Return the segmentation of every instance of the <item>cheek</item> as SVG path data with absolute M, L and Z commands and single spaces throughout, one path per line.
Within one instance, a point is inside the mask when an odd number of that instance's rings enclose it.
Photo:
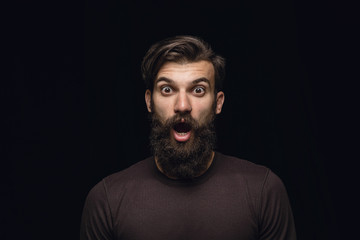
M 167 119 L 172 116 L 172 108 L 171 101 L 158 101 L 155 99 L 153 103 L 153 108 L 157 115 L 163 119 Z
M 200 102 L 197 104 L 195 109 L 193 108 L 192 114 L 194 118 L 201 122 L 203 122 L 208 119 L 207 118 L 214 110 L 214 105 L 213 101 L 208 101 L 204 102 Z

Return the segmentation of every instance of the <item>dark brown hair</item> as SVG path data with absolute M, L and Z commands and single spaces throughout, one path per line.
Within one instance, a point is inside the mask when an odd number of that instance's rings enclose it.
M 143 80 L 145 81 L 146 88 L 152 91 L 155 78 L 162 65 L 167 62 L 175 62 L 179 63 L 194 62 L 205 60 L 210 62 L 213 64 L 215 72 L 215 91 L 218 91 L 222 89 L 225 73 L 225 59 L 214 53 L 209 44 L 198 37 L 190 36 L 174 36 L 176 37 L 167 38 L 152 45 L 146 54 L 142 62 L 141 68 Z

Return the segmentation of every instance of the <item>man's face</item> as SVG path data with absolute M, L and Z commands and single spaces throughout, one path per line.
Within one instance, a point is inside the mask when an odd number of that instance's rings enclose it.
M 155 156 L 158 167 L 168 176 L 180 179 L 189 179 L 201 175 L 207 168 L 212 155 L 216 137 L 214 129 L 213 121 L 216 114 L 220 113 L 224 100 L 224 94 L 221 92 L 217 93 L 215 101 L 214 87 L 215 85 L 213 65 L 205 60 L 200 62 L 181 64 L 171 62 L 164 64 L 159 71 L 154 83 L 153 96 L 150 91 L 146 91 L 145 98 L 148 109 L 152 117 L 152 131 L 150 137 L 151 146 Z
M 171 62 L 165 63 L 160 69 L 155 79 L 153 92 L 151 97 L 151 92 L 147 89 L 145 96 L 147 107 L 149 112 L 156 113 L 159 119 L 164 123 L 176 114 L 187 113 L 201 125 L 205 123 L 208 117 L 213 114 L 215 99 L 216 98 L 215 114 L 220 114 L 224 100 L 224 93 L 219 91 L 215 97 L 215 74 L 213 64 L 207 61 L 200 61 L 182 64 Z M 185 142 L 189 140 L 191 136 L 191 130 L 184 128 L 182 129 L 172 130 L 171 137 L 179 142 Z

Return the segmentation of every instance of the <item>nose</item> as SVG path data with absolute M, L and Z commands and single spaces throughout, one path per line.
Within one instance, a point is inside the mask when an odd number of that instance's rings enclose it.
M 177 97 L 176 102 L 174 108 L 175 113 L 182 112 L 191 112 L 192 109 L 191 104 L 188 97 L 186 93 L 179 93 Z

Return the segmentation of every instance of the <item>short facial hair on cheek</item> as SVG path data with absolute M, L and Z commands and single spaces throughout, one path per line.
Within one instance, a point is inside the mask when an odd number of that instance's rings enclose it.
M 150 136 L 150 145 L 153 153 L 157 160 L 157 163 L 165 175 L 178 179 L 191 179 L 200 175 L 206 171 L 210 159 L 216 143 L 216 136 L 214 124 L 215 114 L 215 110 L 209 114 L 201 125 L 191 117 L 190 113 L 179 113 L 170 118 L 165 121 L 160 119 L 154 110 L 154 106 L 152 104 L 151 122 L 152 128 Z M 187 123 L 191 125 L 192 135 L 188 141 L 184 143 L 178 142 L 171 137 L 171 131 L 175 123 L 179 122 L 180 118 L 184 118 Z

